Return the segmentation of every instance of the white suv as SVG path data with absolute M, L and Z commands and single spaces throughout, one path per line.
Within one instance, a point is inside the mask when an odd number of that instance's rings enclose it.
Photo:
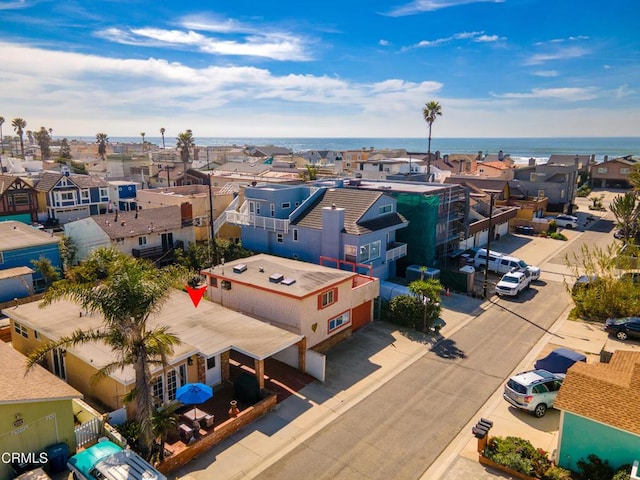
M 532 413 L 539 418 L 544 416 L 548 408 L 553 407 L 555 399 L 565 377 L 565 374 L 555 374 L 541 369 L 537 369 L 520 373 L 511 377 L 504 387 L 503 398 L 512 405 L 518 408 Z
M 558 227 L 571 228 L 575 229 L 578 228 L 578 218 L 574 216 L 570 215 L 557 215 L 554 219 Z
M 513 271 L 504 275 L 497 284 L 495 290 L 496 294 L 500 295 L 515 296 L 517 297 L 522 290 L 529 288 L 531 280 L 531 275 L 529 271 L 525 269 L 524 271 Z

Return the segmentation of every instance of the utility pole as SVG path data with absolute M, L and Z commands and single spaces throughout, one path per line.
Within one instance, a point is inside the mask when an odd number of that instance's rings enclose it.
M 490 193 L 489 219 L 488 228 L 487 251 L 487 255 L 485 267 L 483 287 L 483 298 L 487 299 L 488 280 L 489 262 L 490 250 L 490 246 L 492 234 L 492 219 L 494 199 L 493 193 Z
M 213 257 L 211 260 L 212 268 L 217 264 L 218 260 L 218 256 L 217 245 L 215 241 L 214 211 L 213 192 L 213 188 L 211 178 L 211 173 L 209 173 L 209 182 L 208 186 L 209 192 L 209 202 L 210 210 L 209 214 L 210 232 L 210 251 L 213 250 Z

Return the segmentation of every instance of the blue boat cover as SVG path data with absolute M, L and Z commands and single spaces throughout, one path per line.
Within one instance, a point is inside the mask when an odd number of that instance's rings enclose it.
M 541 369 L 546 370 L 552 373 L 566 373 L 569 368 L 575 363 L 579 361 L 586 362 L 586 356 L 582 354 L 566 348 L 557 348 L 550 353 L 545 357 L 536 361 L 534 365 L 535 369 Z

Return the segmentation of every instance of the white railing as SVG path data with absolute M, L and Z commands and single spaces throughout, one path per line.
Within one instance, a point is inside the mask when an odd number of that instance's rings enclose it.
M 226 222 L 238 225 L 249 225 L 258 228 L 280 232 L 288 233 L 289 229 L 289 219 L 280 219 L 269 217 L 258 216 L 254 214 L 243 213 L 232 211 L 234 212 L 226 212 Z
M 403 257 L 407 255 L 407 244 L 395 244 L 397 247 L 387 250 L 386 255 L 386 260 L 387 262 L 396 260 Z
M 102 429 L 102 419 L 95 417 L 90 420 L 74 428 L 77 448 L 96 442 L 101 435 Z

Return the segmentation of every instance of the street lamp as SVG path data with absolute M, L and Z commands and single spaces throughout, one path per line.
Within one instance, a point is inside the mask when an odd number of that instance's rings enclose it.
M 494 201 L 494 197 L 493 193 L 490 193 L 490 198 L 489 217 L 488 228 L 487 251 L 485 269 L 484 275 L 483 290 L 483 298 L 487 299 L 488 279 L 490 249 L 491 238 L 492 236 L 491 227 Z

